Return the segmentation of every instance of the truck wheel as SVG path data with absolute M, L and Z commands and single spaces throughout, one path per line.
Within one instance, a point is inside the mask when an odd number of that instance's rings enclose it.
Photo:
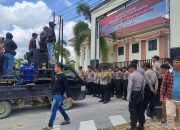
M 73 102 L 71 101 L 66 100 L 68 99 L 64 99 L 63 104 L 63 108 L 66 110 L 71 109 L 71 108 L 73 104 Z
M 0 101 L 0 119 L 5 118 L 9 116 L 11 112 L 11 104 L 7 101 Z

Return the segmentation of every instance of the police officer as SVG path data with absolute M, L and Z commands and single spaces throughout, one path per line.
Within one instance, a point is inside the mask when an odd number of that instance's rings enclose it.
M 105 70 L 103 69 L 101 73 L 100 82 L 101 87 L 102 91 L 102 96 L 100 101 L 98 102 L 103 102 L 103 104 L 109 103 L 107 102 L 111 100 L 110 99 L 109 95 L 110 95 L 108 90 L 110 89 L 108 89 L 109 85 L 108 85 L 110 81 L 110 75 L 108 71 L 109 70 Z
M 114 82 L 115 77 L 114 70 L 113 69 L 109 69 L 110 77 L 110 96 L 113 97 L 114 97 L 114 85 L 115 87 Z
M 156 103 L 155 105 L 157 97 L 158 96 L 156 96 L 158 88 L 158 80 L 155 72 L 150 69 L 151 67 L 150 63 L 146 63 L 143 65 L 145 72 L 145 79 L 146 83 L 145 81 L 144 96 L 144 111 L 146 110 L 148 105 L 149 105 L 149 111 L 150 109 L 148 116 L 150 116 L 152 119 L 154 115 L 154 110 Z
M 88 94 L 91 95 L 93 94 L 93 90 L 94 80 L 94 74 L 95 74 L 91 67 L 92 66 L 88 66 L 87 79 L 86 83 L 87 81 L 87 86 Z
M 128 78 L 129 74 L 128 69 L 127 67 L 123 67 L 123 100 L 127 100 L 127 92 Z
M 123 76 L 122 78 L 123 75 L 119 68 L 120 67 L 116 67 L 115 72 L 115 88 L 116 94 L 116 98 L 121 98 L 122 96 L 122 80 Z
M 139 65 L 138 67 L 139 63 L 139 60 L 135 59 L 134 59 L 130 62 L 136 64 L 137 66 L 137 71 L 143 75 L 144 77 L 144 73 L 145 73 L 143 69 L 143 67 L 142 69 Z
M 85 72 L 83 70 L 82 66 L 79 66 L 79 68 L 78 73 L 80 78 L 84 81 L 85 81 Z
M 98 72 L 96 73 L 97 81 L 96 79 L 97 83 L 97 93 L 99 98 L 102 97 L 100 83 L 101 73 L 101 69 L 98 69 Z
M 131 124 L 131 128 L 127 129 L 128 130 L 136 130 L 137 120 L 139 121 L 139 125 L 138 130 L 144 130 L 145 117 L 143 112 L 144 108 L 143 103 L 143 96 L 144 82 L 144 78 L 137 70 L 137 65 L 133 63 L 132 62 L 129 66 L 129 70 L 130 74 L 128 78 L 128 94 L 127 98 L 129 102 L 129 108 Z

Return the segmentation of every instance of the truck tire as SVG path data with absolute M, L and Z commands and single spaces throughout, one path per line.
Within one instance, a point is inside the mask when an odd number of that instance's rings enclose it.
M 1 119 L 5 118 L 9 116 L 11 112 L 11 106 L 10 102 L 6 101 L 0 101 L 0 119 Z
M 63 104 L 63 108 L 66 110 L 71 109 L 73 104 L 73 102 L 71 101 L 66 100 L 68 99 L 64 99 Z

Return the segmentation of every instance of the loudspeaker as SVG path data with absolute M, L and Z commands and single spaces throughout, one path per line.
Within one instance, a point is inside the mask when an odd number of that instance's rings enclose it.
M 170 51 L 170 57 L 173 59 L 178 56 L 180 56 L 180 48 L 171 48 Z
M 47 50 L 43 50 L 37 49 L 36 51 L 35 49 L 34 58 L 35 64 L 38 68 L 41 67 L 43 63 L 49 64 L 48 63 L 48 51 Z

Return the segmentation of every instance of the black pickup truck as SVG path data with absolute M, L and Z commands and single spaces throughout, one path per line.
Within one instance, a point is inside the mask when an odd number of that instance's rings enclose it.
M 30 106 L 37 106 L 49 104 L 51 103 L 51 88 L 53 84 L 53 76 L 52 78 L 42 77 L 38 77 L 38 75 L 35 79 L 34 83 L 23 85 L 17 85 L 14 81 L 14 79 L 5 79 L 2 77 L 0 77 L 0 119 L 5 118 L 10 115 L 12 108 L 20 108 Z M 86 89 L 84 85 L 83 86 L 83 82 L 75 71 L 75 70 L 68 66 L 69 65 L 64 65 L 64 73 L 65 73 L 68 80 L 69 88 L 71 94 L 74 101 L 82 100 L 85 99 L 86 95 Z M 73 103 L 65 99 L 63 103 L 63 105 L 65 109 L 69 109 L 72 107 Z M 38 69 L 39 73 L 41 73 L 45 71 L 48 71 L 53 72 L 53 69 L 49 69 L 43 70 L 45 69 Z

